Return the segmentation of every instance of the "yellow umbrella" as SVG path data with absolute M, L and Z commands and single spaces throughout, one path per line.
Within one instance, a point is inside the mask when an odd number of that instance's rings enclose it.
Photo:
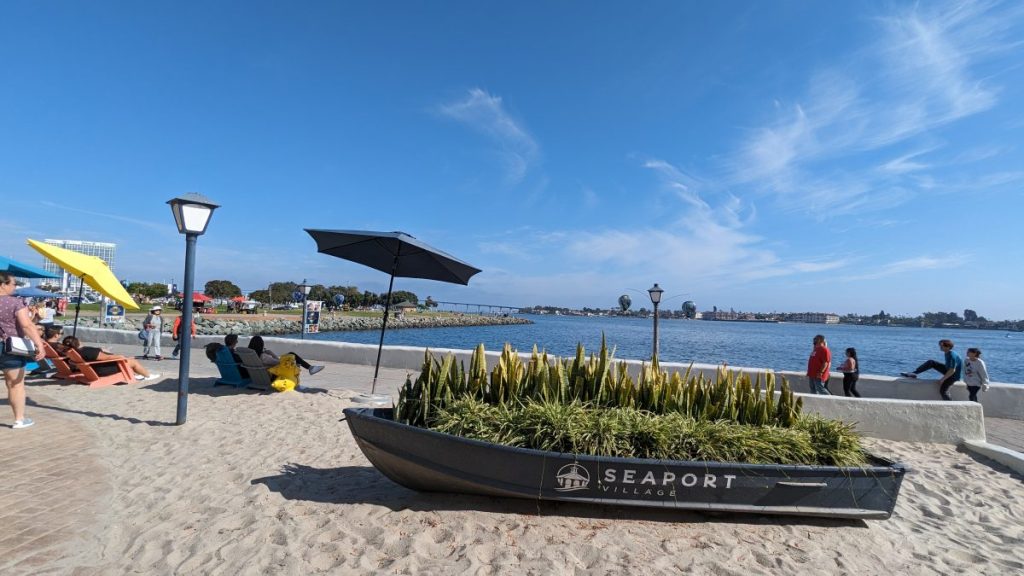
M 28 244 L 48 259 L 75 276 L 80 278 L 87 284 L 97 291 L 129 309 L 139 309 L 139 307 L 117 279 L 104 261 L 100 258 L 37 241 L 28 238 Z M 76 306 L 75 328 L 77 327 L 78 307 Z

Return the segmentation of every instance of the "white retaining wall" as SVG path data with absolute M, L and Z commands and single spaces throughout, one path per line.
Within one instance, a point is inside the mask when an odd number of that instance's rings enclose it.
M 903 441 L 959 443 L 965 441 L 985 441 L 983 413 L 991 417 L 1024 420 L 1024 386 L 993 384 L 988 392 L 981 392 L 982 404 L 960 401 L 940 402 L 937 385 L 932 381 L 862 375 L 857 387 L 865 399 L 842 398 L 841 376 L 832 378 L 829 388 L 841 395 L 828 397 L 805 394 L 806 380 L 802 373 L 777 371 L 777 375 L 786 377 L 794 391 L 803 394 L 806 411 L 857 423 L 858 430 L 868 436 Z M 374 345 L 272 337 L 264 337 L 267 347 L 280 354 L 293 351 L 308 360 L 364 365 L 374 365 L 378 347 Z M 408 370 L 415 376 L 424 360 L 424 347 L 384 346 L 381 357 L 381 366 Z M 80 327 L 78 336 L 86 341 L 141 345 L 136 332 Z M 713 378 L 718 365 L 662 363 L 662 370 L 700 372 Z M 430 349 L 438 357 L 451 352 L 468 366 L 472 350 Z M 193 348 L 201 348 L 210 342 L 223 342 L 223 336 L 199 336 L 193 338 Z M 766 369 L 729 366 L 728 369 L 762 377 Z M 643 363 L 639 361 L 626 360 L 629 370 L 635 377 Z M 954 387 L 952 393 L 955 399 L 966 400 L 966 387 Z M 500 353 L 492 350 L 486 354 L 492 367 Z M 164 342 L 168 356 L 174 343 L 166 336 Z M 247 343 L 247 337 L 241 336 L 240 345 Z

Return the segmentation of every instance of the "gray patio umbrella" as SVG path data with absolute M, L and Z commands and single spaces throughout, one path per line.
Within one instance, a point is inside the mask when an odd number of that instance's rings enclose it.
M 395 277 L 428 279 L 457 284 L 467 285 L 470 278 L 481 270 L 426 244 L 403 232 L 389 232 L 305 229 L 316 240 L 318 252 L 355 262 L 390 274 L 390 279 L 379 343 L 371 392 L 375 393 L 381 355 Z

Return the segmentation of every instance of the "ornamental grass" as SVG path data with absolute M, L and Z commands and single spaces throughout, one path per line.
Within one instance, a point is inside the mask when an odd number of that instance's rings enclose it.
M 600 352 L 588 358 L 580 344 L 573 359 L 562 359 L 534 350 L 526 363 L 507 343 L 492 370 L 488 371 L 483 345 L 476 347 L 468 370 L 450 354 L 439 361 L 427 350 L 417 379 L 408 378 L 400 393 L 394 419 L 403 423 L 499 444 L 560 452 L 605 456 L 754 463 L 814 464 L 848 466 L 866 463 L 858 436 L 848 424 L 801 414 L 802 399 L 795 397 L 783 377 L 776 396 L 776 378 L 770 373 L 755 377 L 719 368 L 714 381 L 688 369 L 683 373 L 661 371 L 656 360 L 643 364 L 635 382 L 628 372 L 626 362 L 615 362 L 603 338 Z

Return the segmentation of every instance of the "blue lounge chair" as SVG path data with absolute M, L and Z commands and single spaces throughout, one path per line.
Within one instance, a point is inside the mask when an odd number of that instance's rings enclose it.
M 235 361 L 229 348 L 223 347 L 217 351 L 215 362 L 222 377 L 216 381 L 214 385 L 229 385 L 237 387 L 244 387 L 251 385 L 251 380 L 247 378 L 243 378 L 239 370 L 239 364 Z

